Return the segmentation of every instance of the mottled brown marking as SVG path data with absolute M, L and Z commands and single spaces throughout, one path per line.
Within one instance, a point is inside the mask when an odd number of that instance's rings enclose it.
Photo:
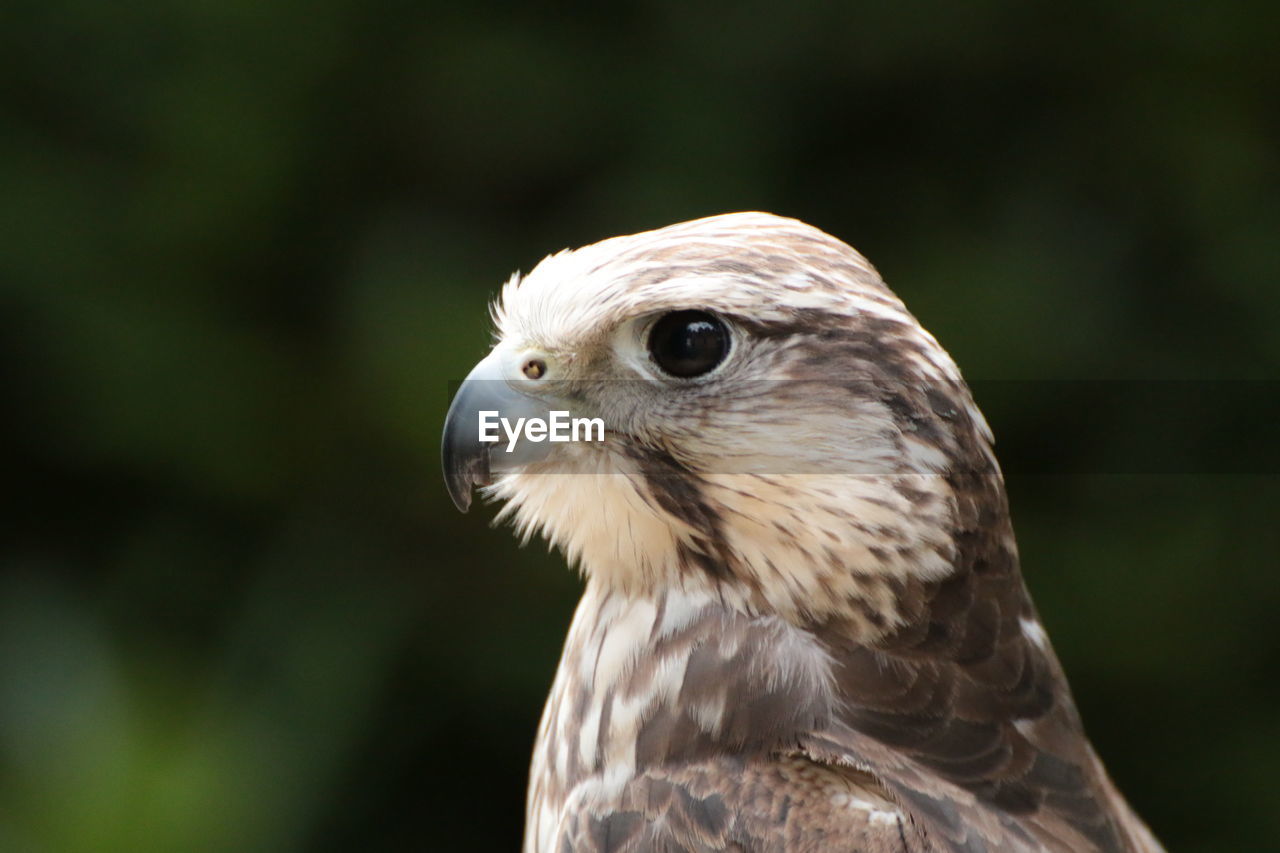
M 851 508 L 828 485 L 800 493 L 750 480 L 712 487 L 716 460 L 690 453 L 691 439 L 714 429 L 727 441 L 739 422 L 711 417 L 726 390 L 712 383 L 687 394 L 692 413 L 621 440 L 642 500 L 680 534 L 640 580 L 596 573 L 584 553 L 597 625 L 568 643 L 533 768 L 530 822 L 559 834 L 526 850 L 800 853 L 1035 850 L 1142 851 L 1159 849 L 1114 790 L 1086 740 L 1065 679 L 1051 649 L 1028 638 L 1020 621 L 1037 618 L 1019 571 L 1003 485 L 980 413 L 951 361 L 854 249 L 796 221 L 748 213 L 699 221 L 583 249 L 584 269 L 568 254 L 509 287 L 498 317 L 506 336 L 570 352 L 586 364 L 619 325 L 649 312 L 694 308 L 720 313 L 749 337 L 742 347 L 794 382 L 748 398 L 751 424 L 784 430 L 798 411 L 866 423 L 865 446 L 889 452 L 888 472 Z M 606 637 L 615 595 L 653 602 L 653 623 L 638 627 L 627 665 L 581 685 L 576 675 Z M 601 722 L 590 767 L 577 760 L 578 728 L 598 704 Z M 770 551 L 754 540 L 739 553 L 728 544 L 748 523 L 791 549 Z M 822 522 L 790 511 L 801 497 Z M 787 599 L 793 589 L 822 601 Z M 678 628 L 658 630 L 669 616 Z

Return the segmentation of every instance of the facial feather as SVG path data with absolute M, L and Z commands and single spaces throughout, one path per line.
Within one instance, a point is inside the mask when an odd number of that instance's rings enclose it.
M 950 358 L 884 285 L 871 265 L 847 245 L 805 224 L 764 214 L 731 214 L 604 242 L 547 258 L 527 276 L 509 281 L 494 312 L 503 349 L 547 354 L 592 412 L 604 414 L 609 440 L 598 446 L 568 445 L 552 462 L 501 478 L 490 490 L 525 538 L 539 530 L 589 576 L 632 593 L 671 586 L 707 585 L 742 608 L 763 608 L 790 617 L 876 612 L 871 633 L 898 621 L 890 588 L 877 578 L 936 577 L 947 571 L 954 548 L 945 535 L 956 508 L 948 484 L 940 474 L 959 464 L 993 465 L 987 429 Z M 715 312 L 735 325 L 734 349 L 724 368 L 708 381 L 673 388 L 628 347 L 646 318 L 682 308 Z M 722 565 L 720 577 L 703 577 L 698 564 Z M 944 397 L 947 419 L 937 414 Z

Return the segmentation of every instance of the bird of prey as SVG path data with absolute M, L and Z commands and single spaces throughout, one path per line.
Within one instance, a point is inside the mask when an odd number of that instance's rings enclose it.
M 526 541 L 539 531 L 579 566 L 586 581 L 537 735 L 527 799 L 525 853 L 925 851 L 1159 851 L 1160 845 L 1114 787 L 1084 733 L 1067 682 L 1024 585 L 992 435 L 952 359 L 852 247 L 810 225 L 760 212 L 708 217 L 553 255 L 506 284 L 493 310 L 498 341 L 455 394 L 443 433 L 443 472 L 456 505 L 466 511 L 475 485 L 497 500 Z M 555 412 L 604 424 L 603 435 L 551 442 L 545 425 Z

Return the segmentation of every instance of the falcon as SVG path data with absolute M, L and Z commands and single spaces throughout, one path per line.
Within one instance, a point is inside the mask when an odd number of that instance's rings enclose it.
M 478 485 L 526 542 L 539 532 L 580 568 L 585 584 L 537 734 L 527 799 L 524 853 L 936 851 L 1159 851 L 1159 844 L 1116 789 L 1084 733 L 1067 682 L 1023 582 L 993 436 L 953 361 L 855 249 L 808 224 L 763 213 L 735 213 L 701 219 L 555 254 L 506 284 L 493 310 L 498 342 L 458 389 L 443 427 L 443 471 L 453 501 L 465 512 Z M 603 434 L 550 441 L 546 424 L 566 417 L 604 424 Z M 479 428 L 500 418 L 513 427 L 497 441 Z

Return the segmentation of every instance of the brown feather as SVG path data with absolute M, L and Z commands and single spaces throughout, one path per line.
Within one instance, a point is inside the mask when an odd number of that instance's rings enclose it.
M 505 475 L 491 488 L 526 535 L 538 528 L 580 563 L 589 578 L 540 727 L 531 775 L 526 852 L 752 851 L 756 853 L 1015 851 L 1159 851 L 1158 844 L 1118 794 L 1089 745 L 1065 679 L 1023 583 L 1003 486 L 988 428 L 953 362 L 853 248 L 803 223 L 762 214 L 732 214 L 613 240 L 547 259 L 523 281 L 512 279 L 495 313 L 503 335 L 494 353 L 535 353 L 566 387 L 564 399 L 608 415 L 609 439 L 599 447 L 565 450 L 551 463 Z M 714 312 L 737 331 L 729 362 L 707 381 L 681 383 L 658 377 L 628 347 L 646 318 L 688 308 Z

